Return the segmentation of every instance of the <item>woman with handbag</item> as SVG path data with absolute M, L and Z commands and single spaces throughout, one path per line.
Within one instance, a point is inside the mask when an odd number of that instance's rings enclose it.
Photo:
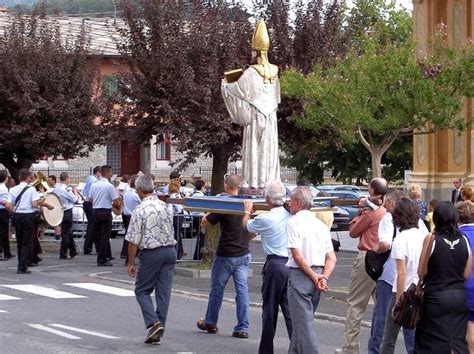
M 467 325 L 469 314 L 469 309 L 466 298 L 466 291 L 464 281 L 469 278 L 471 274 L 472 262 L 470 248 L 466 237 L 462 235 L 458 228 L 458 221 L 459 217 L 455 207 L 451 202 L 444 201 L 439 203 L 434 210 L 433 217 L 436 229 L 435 234 L 425 238 L 421 258 L 429 257 L 426 276 L 420 266 L 419 275 L 423 280 L 424 288 L 423 310 L 421 318 L 416 328 L 415 342 L 416 352 L 421 354 L 426 353 L 469 353 L 466 337 Z M 432 247 L 429 247 L 432 238 L 433 236 Z
M 472 254 L 474 246 L 474 203 L 469 200 L 457 202 L 456 206 L 459 216 L 459 229 L 463 235 L 467 236 Z M 468 304 L 470 309 L 467 328 L 467 338 L 469 350 L 470 353 L 474 353 L 474 274 L 471 274 L 471 277 L 465 282 Z
M 392 295 L 385 323 L 384 331 L 380 353 L 383 354 L 390 354 L 394 352 L 397 339 L 401 326 L 395 323 L 392 317 L 392 310 L 404 291 L 412 284 L 418 282 L 418 264 L 420 257 L 424 240 L 426 233 L 420 230 L 419 225 L 418 207 L 409 198 L 401 198 L 396 204 L 393 213 L 393 220 L 394 224 L 399 230 L 399 234 L 394 238 L 392 246 L 391 257 L 395 259 L 397 272 L 394 284 L 392 290 Z M 409 354 L 414 353 L 415 339 L 415 331 L 404 328 L 405 345 Z

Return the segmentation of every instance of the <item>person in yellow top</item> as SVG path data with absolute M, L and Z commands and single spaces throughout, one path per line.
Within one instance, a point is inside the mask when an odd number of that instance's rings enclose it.
M 433 212 L 438 202 L 436 199 L 433 199 L 429 201 L 429 211 L 426 217 L 426 221 L 429 223 L 430 231 L 430 232 L 434 232 L 435 226 L 433 219 Z

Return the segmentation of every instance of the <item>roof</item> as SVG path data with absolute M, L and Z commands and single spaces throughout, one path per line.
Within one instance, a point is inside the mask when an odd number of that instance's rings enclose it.
M 118 19 L 114 25 L 114 18 L 101 18 L 73 17 L 49 16 L 44 20 L 59 25 L 61 34 L 65 36 L 73 35 L 79 35 L 81 30 L 82 25 L 84 22 L 90 41 L 90 49 L 93 54 L 103 56 L 121 56 L 117 46 L 121 37 L 119 32 L 119 28 L 125 28 L 124 20 Z M 14 19 L 14 15 L 0 13 L 0 36 L 4 31 Z

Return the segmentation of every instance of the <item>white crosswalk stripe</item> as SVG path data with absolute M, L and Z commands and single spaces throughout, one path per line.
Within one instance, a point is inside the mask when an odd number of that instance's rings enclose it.
M 103 338 L 108 339 L 121 339 L 118 337 L 112 336 L 100 333 L 73 327 L 65 325 L 59 324 L 52 324 L 49 326 L 51 326 L 62 329 L 89 335 Z
M 47 332 L 61 336 L 65 338 L 70 339 L 76 340 L 81 339 L 81 338 L 62 331 L 61 331 L 51 328 L 45 326 L 40 324 L 26 324 L 29 326 L 33 328 Z
M 80 295 L 75 294 L 54 289 L 37 285 L 27 284 L 22 285 L 3 285 L 1 286 L 16 290 L 30 293 L 51 298 L 58 299 L 68 299 L 87 298 L 86 296 Z
M 20 300 L 22 299 L 17 297 L 1 294 L 0 295 L 0 301 L 9 300 Z
M 4 310 L 0 310 L 0 313 L 10 313 L 8 311 Z
M 113 295 L 123 297 L 134 297 L 135 295 L 134 291 L 115 287 L 100 284 L 94 283 L 65 283 L 65 285 L 84 289 L 99 292 Z

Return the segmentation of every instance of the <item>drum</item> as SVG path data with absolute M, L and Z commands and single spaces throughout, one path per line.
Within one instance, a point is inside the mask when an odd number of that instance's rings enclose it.
M 44 201 L 54 206 L 54 209 L 50 210 L 45 207 L 40 208 L 42 209 L 43 216 L 46 222 L 52 227 L 58 226 L 62 223 L 64 212 L 59 197 L 54 193 L 49 193 L 44 197 Z

